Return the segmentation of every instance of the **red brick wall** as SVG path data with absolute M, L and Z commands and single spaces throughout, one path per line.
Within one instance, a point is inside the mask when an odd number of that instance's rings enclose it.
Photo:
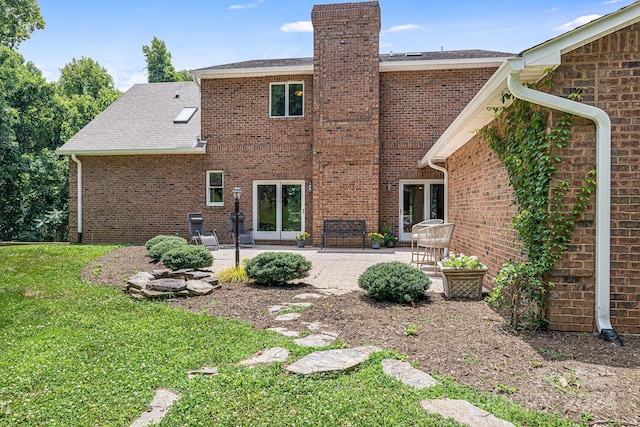
M 391 225 L 397 232 L 399 205 L 399 179 L 443 179 L 443 174 L 428 167 L 418 168 L 418 162 L 495 71 L 495 67 L 474 69 L 398 72 L 385 72 L 380 74 L 380 176 L 378 185 L 380 190 L 379 211 L 379 223 Z M 391 192 L 387 190 L 387 182 L 392 184 Z
M 449 222 L 456 224 L 451 244 L 451 250 L 477 256 L 489 269 L 484 282 L 485 287 L 492 288 L 491 282 L 504 264 L 511 259 L 519 259 L 519 255 L 514 246 L 515 231 L 511 228 L 511 219 L 517 212 L 515 207 L 512 188 L 507 185 L 508 176 L 505 168 L 481 138 L 475 136 L 471 141 L 457 151 L 448 159 L 447 166 L 449 173 Z
M 379 132 L 379 69 L 378 62 L 380 19 L 380 9 L 377 2 L 316 5 L 311 12 L 314 31 L 313 163 L 313 179 L 314 195 L 312 236 L 320 237 L 323 219 L 364 219 L 369 230 L 378 230 Z M 360 245 L 359 241 L 355 239 L 349 244 Z
M 618 333 L 640 333 L 640 162 L 640 119 L 638 115 L 640 90 L 640 25 L 636 24 L 564 55 L 560 66 L 554 74 L 554 95 L 566 96 L 581 88 L 584 102 L 607 111 L 612 121 L 611 274 L 611 322 Z M 450 173 L 449 217 L 456 225 L 452 249 L 476 254 L 491 268 L 484 284 L 488 286 L 503 262 L 518 255 L 511 244 L 510 218 L 515 212 L 505 170 L 482 141 L 476 137 L 447 160 Z M 556 286 L 550 291 L 550 329 L 589 332 L 594 331 L 595 250 L 594 198 L 588 210 L 579 221 L 567 251 L 551 274 Z M 555 178 L 567 179 L 575 187 L 580 186 L 588 171 L 595 168 L 595 125 L 587 120 L 574 118 L 571 141 L 562 151 L 563 162 Z
M 617 332 L 640 334 L 640 120 L 638 113 L 640 106 L 640 24 L 636 24 L 563 55 L 562 63 L 554 75 L 556 94 L 565 96 L 581 88 L 585 103 L 593 105 L 606 111 L 612 121 L 611 224 L 611 322 Z M 595 227 L 592 208 L 577 228 L 572 245 L 555 272 L 559 282 L 551 295 L 550 315 L 553 329 L 593 331 L 594 295 L 594 259 Z M 588 121 L 579 121 L 573 130 L 573 143 L 564 153 L 562 174 L 576 184 L 588 169 L 595 168 L 595 126 Z

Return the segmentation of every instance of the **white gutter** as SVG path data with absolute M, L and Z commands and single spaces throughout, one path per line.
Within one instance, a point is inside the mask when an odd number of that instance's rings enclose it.
M 75 154 L 71 154 L 71 158 L 77 165 L 77 243 L 81 243 L 82 239 L 83 226 L 82 205 L 82 162 L 77 158 Z
M 443 172 L 444 176 L 444 219 L 443 217 L 444 223 L 448 223 L 448 171 L 444 168 L 439 166 L 432 163 L 432 158 L 428 158 L 427 160 L 430 167 L 436 170 Z
M 595 257 L 595 319 L 598 330 L 603 339 L 622 345 L 622 342 L 612 327 L 610 320 L 610 207 L 611 187 L 610 181 L 611 169 L 611 121 L 607 114 L 599 108 L 524 87 L 521 82 L 519 73 L 524 69 L 524 58 L 515 58 L 508 61 L 514 70 L 508 77 L 507 83 L 509 91 L 517 98 L 543 106 L 568 113 L 594 121 L 596 125 L 596 214 L 595 218 L 596 232 Z

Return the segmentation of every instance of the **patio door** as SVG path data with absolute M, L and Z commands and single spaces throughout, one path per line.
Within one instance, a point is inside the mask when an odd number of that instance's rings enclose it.
M 399 238 L 403 241 L 410 241 L 411 237 L 411 229 L 413 225 L 427 219 L 444 219 L 444 180 L 406 180 L 400 182 L 399 201 Z
M 304 210 L 305 202 L 304 181 L 254 181 L 253 202 L 253 234 L 256 239 L 282 240 L 295 238 L 295 234 L 304 231 Z

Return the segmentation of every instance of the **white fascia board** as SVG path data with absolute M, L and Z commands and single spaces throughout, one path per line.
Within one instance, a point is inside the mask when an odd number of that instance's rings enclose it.
M 569 52 L 637 22 L 640 21 L 640 2 L 636 2 L 626 7 L 559 36 L 549 41 L 525 51 L 521 54 L 525 59 L 526 66 L 538 66 L 559 64 L 559 55 Z
M 110 156 L 133 155 L 176 155 L 187 154 L 192 155 L 205 154 L 206 150 L 205 146 L 201 147 L 197 147 L 166 149 L 125 149 L 103 150 L 56 150 L 55 153 L 59 155 L 71 155 L 75 154 L 77 156 Z
M 208 70 L 193 70 L 188 73 L 193 76 L 202 79 L 231 78 L 258 77 L 282 75 L 307 74 L 313 74 L 314 65 L 305 65 L 303 66 L 273 67 L 251 68 L 226 69 Z
M 381 62 L 379 68 L 381 72 L 425 70 L 461 69 L 476 68 L 498 67 L 511 57 L 496 57 L 494 58 L 476 58 L 454 59 L 432 60 L 393 61 Z

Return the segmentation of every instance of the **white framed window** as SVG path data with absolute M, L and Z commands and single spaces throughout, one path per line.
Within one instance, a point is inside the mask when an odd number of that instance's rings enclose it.
M 283 83 L 270 83 L 270 117 L 302 117 L 304 113 L 304 82 L 285 82 Z
M 207 193 L 206 206 L 224 206 L 224 175 L 223 171 L 206 171 L 206 183 Z

